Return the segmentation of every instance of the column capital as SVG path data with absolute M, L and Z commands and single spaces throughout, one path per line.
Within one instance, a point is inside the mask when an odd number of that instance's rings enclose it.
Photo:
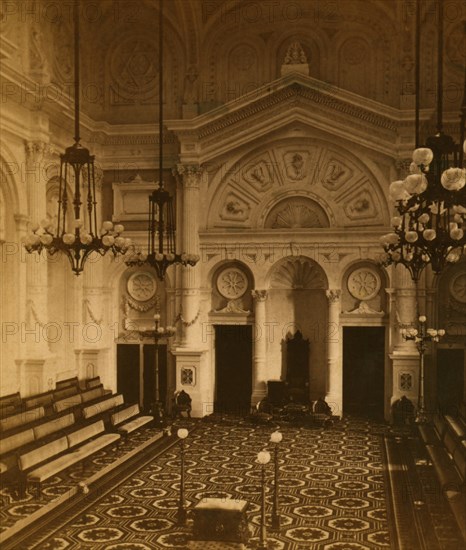
M 251 294 L 253 299 L 258 302 L 265 302 L 268 296 L 268 291 L 266 290 L 251 290 Z
M 173 169 L 173 174 L 176 176 L 181 176 L 184 186 L 189 187 L 198 187 L 200 182 L 201 177 L 204 172 L 204 168 L 199 165 L 195 164 L 177 164 L 176 168 Z
M 29 162 L 37 162 L 43 159 L 46 155 L 50 155 L 52 153 L 52 149 L 49 143 L 43 141 L 37 140 L 30 140 L 25 142 L 26 160 Z
M 329 289 L 327 290 L 326 291 L 326 296 L 330 304 L 332 304 L 336 303 L 340 300 L 341 296 L 341 289 Z

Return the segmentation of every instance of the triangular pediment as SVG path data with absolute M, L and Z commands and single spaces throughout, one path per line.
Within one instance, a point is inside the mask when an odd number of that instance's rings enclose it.
M 293 123 L 300 123 L 339 137 L 348 139 L 391 156 L 396 142 L 397 129 L 400 118 L 400 111 L 340 89 L 311 77 L 301 74 L 293 73 L 282 77 L 243 96 L 192 119 L 166 121 L 167 128 L 175 133 L 181 145 L 181 160 L 187 161 L 205 162 L 231 149 L 232 145 L 237 147 Z

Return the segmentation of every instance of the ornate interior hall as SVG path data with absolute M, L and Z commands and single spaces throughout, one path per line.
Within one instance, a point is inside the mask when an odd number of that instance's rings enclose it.
M 362 550 L 375 548 L 457 550 L 466 538 L 466 198 L 465 143 L 466 4 L 461 0 L 2 0 L 0 7 L 0 499 L 0 540 L 10 548 L 96 548 L 138 550 L 149 548 L 214 548 Z M 223 499 L 232 515 L 246 501 L 250 540 L 202 538 L 192 521 L 203 513 L 192 509 L 206 497 Z M 186 503 L 176 501 L 184 489 L 183 456 L 186 462 Z M 277 502 L 282 515 L 280 529 L 273 531 Z M 279 429 L 283 443 L 268 440 Z

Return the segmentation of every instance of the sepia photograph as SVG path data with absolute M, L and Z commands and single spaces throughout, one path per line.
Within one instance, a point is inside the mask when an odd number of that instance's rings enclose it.
M 459 550 L 466 548 L 466 8 L 465 0 L 0 0 L 0 545 L 3 550 Z

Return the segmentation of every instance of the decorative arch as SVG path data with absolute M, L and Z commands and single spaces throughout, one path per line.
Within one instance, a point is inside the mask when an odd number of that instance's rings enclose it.
M 311 290 L 322 290 L 328 288 L 328 282 L 326 274 L 320 265 L 313 260 L 305 256 L 289 256 L 282 259 L 273 266 L 267 275 L 268 287 L 278 289 Z
M 315 211 L 322 227 L 383 226 L 389 223 L 390 216 L 383 189 L 380 184 L 381 176 L 376 177 L 371 168 L 347 149 L 321 139 L 295 137 L 275 139 L 242 156 L 237 156 L 234 164 L 226 170 L 217 172 L 210 183 L 207 218 L 207 227 L 250 229 L 267 227 L 264 221 L 272 208 L 281 200 L 299 197 L 305 197 L 320 206 Z M 313 203 L 306 202 L 308 209 Z
M 327 215 L 323 208 L 315 201 L 305 197 L 288 197 L 275 204 L 267 215 L 264 224 L 264 228 L 280 229 L 313 228 L 318 228 L 329 227 L 330 223 Z

